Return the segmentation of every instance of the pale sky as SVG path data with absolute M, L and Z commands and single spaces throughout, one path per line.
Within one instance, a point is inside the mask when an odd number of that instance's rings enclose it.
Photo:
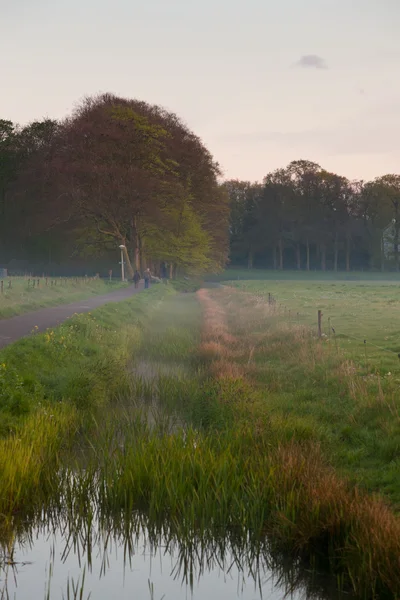
M 400 172 L 400 0 L 0 0 L 0 117 L 22 123 L 45 116 L 56 118 L 66 116 L 83 96 L 105 91 L 161 105 L 179 115 L 203 140 L 223 169 L 226 177 L 259 180 L 269 171 L 301 158 L 315 161 L 325 168 L 353 178 L 369 179 L 389 172 Z

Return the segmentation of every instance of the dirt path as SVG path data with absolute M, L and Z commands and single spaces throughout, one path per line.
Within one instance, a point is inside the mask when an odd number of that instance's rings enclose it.
M 58 325 L 70 317 L 75 313 L 82 313 L 90 311 L 109 302 L 118 302 L 128 298 L 144 289 L 142 281 L 136 290 L 133 285 L 126 288 L 117 290 L 108 294 L 96 296 L 77 302 L 49 307 L 7 319 L 0 320 L 0 349 L 30 334 L 36 325 L 40 332 Z

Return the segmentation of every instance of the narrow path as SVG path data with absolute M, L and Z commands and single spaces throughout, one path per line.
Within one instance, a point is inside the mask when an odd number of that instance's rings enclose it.
M 136 290 L 132 284 L 126 288 L 117 290 L 108 294 L 96 296 L 78 302 L 50 307 L 6 319 L 0 320 L 0 349 L 30 334 L 35 327 L 42 331 L 58 325 L 70 317 L 75 313 L 82 313 L 87 312 L 110 302 L 118 302 L 128 298 L 144 289 L 142 281 Z

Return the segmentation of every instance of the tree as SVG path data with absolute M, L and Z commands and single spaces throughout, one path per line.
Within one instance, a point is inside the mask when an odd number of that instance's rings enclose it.
M 176 216 L 180 211 L 182 197 L 190 198 L 190 208 L 185 209 L 185 217 L 194 237 L 197 226 L 208 234 L 202 237 L 207 258 L 204 264 L 210 264 L 211 255 L 219 256 L 213 265 L 220 266 L 226 258 L 226 234 L 227 202 L 218 185 L 217 176 L 219 171 L 211 156 L 201 143 L 175 116 L 158 107 L 134 100 L 126 100 L 107 94 L 85 100 L 72 115 L 61 124 L 52 147 L 52 172 L 47 187 L 45 209 L 50 227 L 64 221 L 72 223 L 82 231 L 82 227 L 94 228 L 107 240 L 114 239 L 116 245 L 125 245 L 125 257 L 129 274 L 133 274 L 133 262 L 137 269 L 161 258 L 150 238 L 157 232 L 175 234 Z M 181 245 L 175 264 L 189 264 L 193 258 L 181 256 L 185 246 L 188 253 L 190 245 Z
M 3 247 L 2 249 L 4 254 L 4 244 L 7 227 L 7 195 L 11 185 L 17 177 L 17 159 L 16 136 L 16 129 L 13 123 L 7 120 L 0 120 L 0 236 Z
M 224 183 L 224 188 L 229 198 L 230 216 L 230 233 L 231 253 L 246 254 L 247 266 L 250 270 L 253 266 L 254 254 L 259 248 L 263 246 L 263 242 L 260 238 L 260 231 L 258 227 L 258 203 L 260 199 L 261 187 L 259 184 L 252 184 L 246 181 L 231 180 Z
M 306 247 L 306 269 L 310 271 L 310 244 L 318 242 L 318 233 L 319 229 L 316 225 L 317 221 L 321 219 L 320 208 L 320 174 L 322 170 L 318 164 L 307 160 L 299 160 L 291 162 L 287 168 L 288 175 L 292 183 L 294 195 L 292 209 L 292 218 L 293 238 L 296 244 L 297 269 L 301 268 L 300 244 L 304 243 Z

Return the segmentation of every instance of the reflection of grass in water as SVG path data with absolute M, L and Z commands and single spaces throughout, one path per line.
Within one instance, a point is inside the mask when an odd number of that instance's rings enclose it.
M 194 584 L 207 576 L 208 571 L 219 570 L 227 575 L 236 569 L 238 580 L 236 587 L 253 586 L 261 591 L 266 582 L 272 579 L 275 588 L 286 594 L 298 591 L 306 599 L 336 598 L 337 594 L 331 586 L 330 580 L 318 575 L 315 563 L 311 573 L 310 565 L 300 559 L 294 560 L 275 552 L 267 538 L 256 538 L 231 529 L 227 531 L 200 527 L 184 536 L 178 521 L 152 521 L 145 512 L 115 513 L 102 520 L 98 520 L 98 515 L 84 515 L 70 512 L 66 506 L 64 513 L 61 509 L 55 513 L 44 511 L 20 533 L 21 539 L 17 536 L 14 543 L 25 547 L 25 552 L 41 537 L 51 540 L 54 534 L 58 535 L 57 546 L 61 551 L 60 561 L 64 562 L 72 552 L 79 557 L 80 576 L 75 580 L 67 576 L 65 598 L 82 598 L 85 591 L 86 573 L 96 572 L 96 576 L 105 576 L 110 556 L 120 552 L 120 564 L 124 569 L 132 569 L 132 562 L 140 547 L 145 553 L 154 557 L 159 553 L 171 557 L 171 577 L 193 591 Z M 46 584 L 46 600 L 51 597 L 53 572 L 57 570 L 58 555 L 54 546 L 51 552 L 48 578 Z M 7 587 L 3 585 L 3 597 L 7 598 Z M 85 592 L 85 598 L 91 597 Z M 16 579 L 19 572 L 15 571 Z

